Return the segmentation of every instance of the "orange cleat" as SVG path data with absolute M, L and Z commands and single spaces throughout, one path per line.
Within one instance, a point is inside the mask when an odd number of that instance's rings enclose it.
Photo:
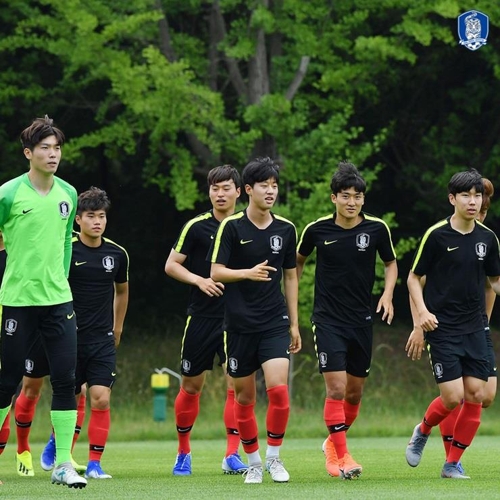
M 346 479 L 350 480 L 356 478 L 360 476 L 362 471 L 362 466 L 356 463 L 349 453 L 346 453 L 343 458 L 340 462 L 339 466 L 340 472 L 340 476 L 342 479 Z
M 323 442 L 322 449 L 326 459 L 325 467 L 329 475 L 335 477 L 340 477 L 339 462 L 337 455 L 333 442 L 328 438 Z

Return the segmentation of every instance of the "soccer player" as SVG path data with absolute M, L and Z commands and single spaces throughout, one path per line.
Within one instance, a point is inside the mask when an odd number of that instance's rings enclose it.
M 478 221 L 484 187 L 480 174 L 474 169 L 454 174 L 448 184 L 448 198 L 454 209 L 453 215 L 435 224 L 426 231 L 418 248 L 407 281 L 415 324 L 424 331 L 435 379 L 439 387 L 440 395 L 432 401 L 425 413 L 423 421 L 416 426 L 406 450 L 406 458 L 409 465 L 415 468 L 420 462 L 424 447 L 432 429 L 451 413 L 453 409 L 463 401 L 453 432 L 453 438 L 441 474 L 442 478 L 469 479 L 458 467 L 462 454 L 471 443 L 480 424 L 480 415 L 490 368 L 484 318 L 484 289 L 487 276 L 495 293 L 500 294 L 500 270 L 499 243 L 494 233 Z M 425 289 L 420 279 L 425 276 Z
M 497 382 L 496 363 L 494 350 L 490 332 L 489 324 L 495 301 L 496 295 L 491 286 L 489 280 L 485 281 L 485 298 L 484 309 L 485 331 L 487 341 L 490 370 L 487 382 L 485 388 L 484 398 L 482 402 L 482 408 L 488 408 L 493 402 L 496 396 Z M 453 440 L 453 433 L 456 422 L 461 409 L 461 404 L 455 407 L 448 416 L 439 423 L 440 430 L 445 450 L 445 456 L 448 454 Z M 418 325 L 414 325 L 413 329 L 406 344 L 405 349 L 412 360 L 420 360 L 422 352 L 425 348 L 424 332 Z M 494 187 L 490 180 L 483 177 L 484 190 L 481 206 L 477 221 L 484 222 L 491 203 L 491 198 L 494 193 Z M 457 467 L 463 475 L 464 471 L 461 462 L 457 462 Z M 413 307 L 412 311 L 416 319 L 418 319 Z M 425 277 L 421 280 L 425 287 Z
M 54 126 L 50 117 L 37 118 L 20 135 L 24 155 L 29 162 L 29 172 L 0 185 L 0 229 L 3 233 L 8 259 L 0 293 L 0 303 L 3 307 L 1 330 L 0 426 L 10 410 L 12 398 L 23 375 L 24 363 L 29 345 L 39 335 L 49 362 L 52 391 L 51 420 L 57 436 L 57 462 L 51 476 L 51 482 L 78 488 L 86 487 L 87 481 L 74 470 L 70 460 L 70 448 L 76 420 L 75 389 L 76 341 L 76 321 L 71 292 L 67 278 L 71 256 L 71 236 L 77 201 L 76 191 L 71 185 L 55 176 L 61 157 L 61 148 L 65 139 L 61 130 Z
M 326 470 L 331 475 L 351 479 L 359 476 L 363 469 L 348 452 L 346 433 L 358 415 L 365 382 L 370 370 L 373 338 L 372 292 L 375 276 L 376 257 L 378 253 L 385 265 L 385 288 L 376 308 L 377 313 L 383 310 L 382 317 L 390 325 L 394 314 L 392 300 L 398 272 L 395 253 L 389 228 L 384 221 L 361 211 L 365 198 L 366 182 L 352 163 L 341 162 L 331 181 L 331 199 L 336 208 L 334 214 L 319 218 L 306 226 L 299 241 L 297 257 L 297 268 L 300 279 L 307 257 L 316 249 L 315 289 L 312 321 L 320 372 L 323 376 L 326 390 L 324 409 L 324 419 L 330 435 L 323 444 L 326 461 Z
M 263 478 L 263 468 L 259 450 L 257 424 L 254 409 L 256 401 L 256 371 L 262 367 L 269 401 L 266 420 L 267 434 L 266 468 L 275 482 L 288 482 L 289 474 L 284 467 L 279 455 L 289 416 L 288 374 L 290 353 L 297 353 L 302 346 L 298 324 L 298 286 L 295 251 L 296 241 L 296 230 L 291 222 L 271 212 L 278 195 L 279 167 L 269 158 L 257 158 L 247 164 L 242 173 L 242 181 L 250 202 L 246 209 L 226 218 L 221 224 L 215 238 L 211 258 L 211 276 L 214 281 L 225 283 L 225 308 L 226 352 L 228 359 L 228 373 L 233 378 L 235 394 L 235 416 L 240 437 L 249 462 L 244 483 L 261 483 Z M 284 298 L 281 289 L 282 279 L 284 287 Z
M 191 475 L 191 453 L 190 434 L 199 412 L 199 401 L 206 377 L 206 372 L 213 369 L 214 354 L 218 354 L 221 365 L 225 363 L 223 340 L 224 293 L 224 284 L 210 279 L 210 263 L 207 259 L 207 255 L 220 222 L 234 213 L 236 203 L 241 191 L 241 182 L 239 174 L 235 168 L 228 164 L 211 169 L 207 177 L 209 197 L 212 205 L 212 209 L 190 220 L 184 225 L 177 240 L 168 257 L 165 267 L 166 274 L 179 281 L 191 285 L 190 296 L 187 312 L 188 316 L 182 342 L 181 357 L 181 384 L 174 406 L 178 439 L 178 452 L 173 470 L 174 475 Z M 225 455 L 222 461 L 222 469 L 224 473 L 233 474 L 243 473 L 247 468 L 238 453 L 239 439 L 234 416 L 234 391 L 231 379 L 226 373 L 227 390 L 223 416 L 226 429 L 227 442 Z
M 69 278 L 69 282 L 73 295 L 78 328 L 78 348 L 76 373 L 77 393 L 87 383 L 90 400 L 91 413 L 88 426 L 89 460 L 85 472 L 85 477 L 95 479 L 109 479 L 113 477 L 102 470 L 101 458 L 105 448 L 110 428 L 110 403 L 111 389 L 116 379 L 116 350 L 120 342 L 128 304 L 128 290 L 129 258 L 125 249 L 103 236 L 107 223 L 107 216 L 111 203 L 105 191 L 93 187 L 78 196 L 76 222 L 81 231 L 72 238 L 73 250 Z M 28 392 L 36 397 L 32 398 L 37 402 L 44 375 L 48 372 L 47 360 L 42 350 L 35 346 L 28 355 L 22 393 Z M 53 456 L 54 434 L 42 454 L 41 467 L 49 471 L 53 461 L 57 459 L 58 434 L 56 430 L 55 437 L 56 457 Z M 22 428 L 30 427 L 34 409 L 30 419 L 22 421 Z M 20 421 L 16 406 L 16 424 Z

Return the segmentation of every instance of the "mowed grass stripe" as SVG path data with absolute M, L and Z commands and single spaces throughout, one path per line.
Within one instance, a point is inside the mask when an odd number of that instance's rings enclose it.
M 349 441 L 351 453 L 364 468 L 361 478 L 354 481 L 344 481 L 326 475 L 320 439 L 286 439 L 282 452 L 282 457 L 291 476 L 291 482 L 284 484 L 274 484 L 266 473 L 262 485 L 244 485 L 242 476 L 228 476 L 221 473 L 221 462 L 225 448 L 224 440 L 192 440 L 193 475 L 189 477 L 173 477 L 171 472 L 176 452 L 176 441 L 112 442 L 108 444 L 103 461 L 103 469 L 114 477 L 110 480 L 89 480 L 89 485 L 83 491 L 50 484 L 50 474 L 41 470 L 38 460 L 43 444 L 33 444 L 32 450 L 36 474 L 34 478 L 19 477 L 15 470 L 15 445 L 11 442 L 0 459 L 0 478 L 4 483 L 0 488 L 0 499 L 27 499 L 32 500 L 62 498 L 157 500 L 155 499 L 254 499 L 280 498 L 309 500 L 338 498 L 343 499 L 470 499 L 474 497 L 489 499 L 500 498 L 499 461 L 500 437 L 478 436 L 464 456 L 464 465 L 472 480 L 448 480 L 439 478 L 444 458 L 443 446 L 437 432 L 428 442 L 421 465 L 414 469 L 406 464 L 404 453 L 408 438 L 353 438 Z M 85 464 L 86 442 L 78 442 L 74 459 Z

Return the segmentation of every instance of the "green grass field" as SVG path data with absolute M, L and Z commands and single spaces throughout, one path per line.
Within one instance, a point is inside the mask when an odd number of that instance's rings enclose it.
M 329 477 L 325 471 L 320 439 L 287 439 L 282 450 L 282 457 L 291 476 L 290 483 L 274 484 L 266 473 L 263 485 L 244 485 L 242 476 L 226 476 L 222 474 L 220 466 L 226 442 L 220 440 L 192 440 L 193 475 L 189 477 L 173 477 L 171 473 L 176 451 L 176 441 L 109 442 L 103 462 L 105 470 L 114 476 L 112 480 L 92 481 L 83 491 L 50 484 L 50 474 L 41 470 L 37 461 L 43 444 L 37 443 L 32 446 L 36 474 L 34 478 L 20 478 L 15 471 L 15 445 L 10 443 L 1 458 L 0 477 L 4 483 L 0 488 L 0 499 L 52 499 L 63 498 L 156 500 L 161 499 L 215 499 L 228 498 L 263 499 L 272 498 L 303 499 L 405 499 L 500 499 L 500 491 L 498 451 L 500 447 L 500 437 L 478 436 L 462 460 L 472 480 L 446 480 L 439 477 L 445 453 L 440 440 L 436 434 L 429 441 L 420 467 L 413 469 L 407 465 L 404 456 L 407 438 L 350 438 L 350 452 L 363 465 L 364 471 L 359 480 L 347 481 Z M 86 445 L 82 440 L 75 449 L 75 457 L 80 463 L 85 463 Z

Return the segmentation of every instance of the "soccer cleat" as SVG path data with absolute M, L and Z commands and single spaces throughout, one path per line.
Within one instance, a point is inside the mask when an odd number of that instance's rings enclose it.
M 42 469 L 46 471 L 52 470 L 55 464 L 56 456 L 56 451 L 55 438 L 53 434 L 52 434 L 49 439 L 42 452 L 40 459 L 40 464 Z
M 247 469 L 242 473 L 245 477 L 244 484 L 258 484 L 262 483 L 263 477 L 263 470 L 262 465 L 249 465 Z
M 113 477 L 110 475 L 105 473 L 102 469 L 99 461 L 95 460 L 89 462 L 85 474 L 85 478 L 89 479 L 110 479 Z
M 238 453 L 234 453 L 226 457 L 222 461 L 222 469 L 225 474 L 241 474 L 245 472 L 248 467 L 242 460 Z
M 78 464 L 73 458 L 72 456 L 71 459 L 71 463 L 74 469 L 81 475 L 82 475 L 86 472 L 87 468 L 86 466 Z
M 274 482 L 288 482 L 290 477 L 289 474 L 284 467 L 283 463 L 278 457 L 274 457 L 266 460 L 266 469 L 269 473 Z
M 463 468 L 461 466 L 460 462 L 445 462 L 445 463 L 441 472 L 441 478 L 464 479 L 470 479 L 470 477 L 464 474 Z
M 356 463 L 349 453 L 346 453 L 342 459 L 339 464 L 339 473 L 341 478 L 346 480 L 350 480 L 356 478 L 360 476 L 362 472 L 362 466 Z
M 87 480 L 79 475 L 74 469 L 71 464 L 71 462 L 64 462 L 53 469 L 51 477 L 52 484 L 60 484 L 65 485 L 69 487 L 80 488 L 84 488 L 87 484 Z
M 415 467 L 419 465 L 423 452 L 426 443 L 428 439 L 429 435 L 423 434 L 420 429 L 420 422 L 414 429 L 414 430 L 409 443 L 406 449 L 406 458 L 407 462 L 410 466 Z
M 180 476 L 191 475 L 191 453 L 178 453 L 177 455 L 175 464 L 173 468 L 173 475 Z
M 325 438 L 327 439 L 323 442 L 322 449 L 326 459 L 325 467 L 329 475 L 335 477 L 339 477 L 340 473 L 339 466 L 339 462 L 333 442 L 329 438 Z
M 16 464 L 17 474 L 22 477 L 31 477 L 35 475 L 34 472 L 31 453 L 29 451 L 25 451 L 20 454 L 16 454 Z

